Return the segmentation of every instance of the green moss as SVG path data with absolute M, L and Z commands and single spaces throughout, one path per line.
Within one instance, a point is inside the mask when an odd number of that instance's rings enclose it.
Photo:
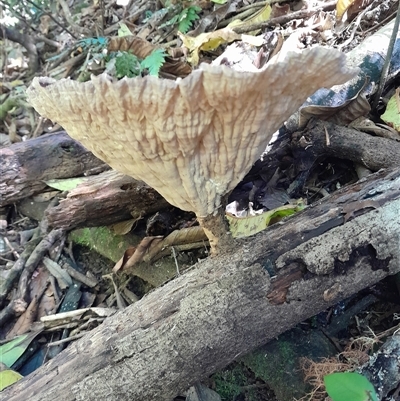
M 306 332 L 298 328 L 295 328 L 283 334 L 257 350 L 243 357 L 241 360 L 256 376 L 265 382 L 273 390 L 278 400 L 290 400 L 304 396 L 309 390 L 309 386 L 305 383 L 302 371 L 300 365 L 300 358 L 307 357 L 313 360 L 318 360 L 322 357 L 333 355 L 336 350 L 323 334 L 316 330 Z
M 137 247 L 142 238 L 131 234 L 123 235 L 115 235 L 112 230 L 106 227 L 97 227 L 95 228 L 85 228 L 72 231 L 69 237 L 74 243 L 84 246 L 111 260 L 115 263 L 120 260 L 126 250 L 131 247 Z M 126 274 L 139 277 L 148 283 L 153 287 L 157 287 L 174 277 L 176 274 L 176 267 L 175 260 L 169 256 L 150 264 L 143 262 L 133 266 L 128 269 L 124 270 Z
M 240 365 L 236 365 L 232 368 L 229 368 L 215 374 L 213 378 L 216 387 L 215 390 L 221 397 L 221 401 L 229 401 L 234 400 L 236 396 L 240 394 L 242 386 L 246 385 L 247 379 L 243 371 L 243 367 Z
M 113 261 L 116 262 L 122 257 L 126 249 L 131 246 L 136 246 L 140 241 L 139 237 L 132 235 L 123 235 L 125 236 L 115 235 L 108 227 L 96 227 L 92 228 L 86 228 L 74 230 L 70 234 L 70 240 L 78 244 L 86 246 Z

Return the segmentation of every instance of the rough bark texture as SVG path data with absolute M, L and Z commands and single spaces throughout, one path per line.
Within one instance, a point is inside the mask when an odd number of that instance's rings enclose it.
M 99 226 L 111 224 L 125 219 L 138 218 L 157 211 L 170 205 L 154 190 L 142 182 L 138 181 L 131 177 L 112 171 L 106 171 L 97 176 L 91 177 L 87 182 L 80 185 L 75 189 L 69 192 L 66 199 L 60 201 L 59 205 L 46 209 L 46 216 L 51 227 L 68 228 Z
M 382 168 L 394 168 L 400 165 L 400 142 L 385 138 L 370 135 L 354 129 L 341 126 L 325 121 L 312 119 L 308 124 L 306 130 L 299 133 L 303 140 L 299 140 L 298 146 L 304 148 L 305 152 L 314 156 L 314 158 L 325 156 L 332 156 L 353 161 L 362 164 L 369 169 L 373 171 L 377 171 Z
M 24 142 L 17 143 L 2 149 L 0 153 L 0 206 L 7 205 L 39 192 L 47 186 L 44 181 L 48 180 L 80 176 L 94 168 L 97 172 L 102 171 L 108 167 L 80 144 L 69 137 L 66 132 L 49 134 Z
M 210 258 L 198 264 L 194 269 L 147 295 L 140 301 L 106 320 L 104 324 L 73 344 L 43 367 L 2 393 L 3 398 L 9 401 L 92 400 L 168 400 L 197 381 L 276 336 L 304 319 L 313 315 L 344 298 L 400 270 L 400 170 L 392 172 L 382 171 L 338 192 L 295 216 L 245 241 L 238 241 L 235 252 Z
M 392 396 L 388 399 L 393 399 L 393 391 L 395 392 L 399 385 L 400 377 L 400 366 L 399 362 L 400 358 L 400 337 L 396 331 L 393 336 L 388 338 L 378 351 L 373 355 L 368 363 L 362 367 L 361 373 L 367 377 L 373 385 L 377 393 L 378 400 L 383 400 L 390 392 Z

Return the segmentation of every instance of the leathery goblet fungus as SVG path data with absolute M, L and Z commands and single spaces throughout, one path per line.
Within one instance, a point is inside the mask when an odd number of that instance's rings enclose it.
M 185 78 L 174 81 L 150 76 L 135 78 L 127 78 L 117 81 L 104 74 L 83 83 L 66 79 L 35 78 L 27 92 L 28 100 L 40 114 L 63 126 L 68 133 L 114 169 L 143 181 L 156 190 L 170 203 L 181 209 L 194 212 L 209 239 L 213 251 L 223 248 L 230 240 L 221 205 L 222 198 L 238 184 L 265 149 L 273 133 L 299 108 L 306 98 L 320 88 L 344 83 L 355 75 L 356 70 L 347 68 L 344 55 L 334 50 L 318 47 L 298 53 L 289 53 L 284 61 L 270 63 L 262 70 L 255 72 L 239 72 L 224 66 L 202 65 Z

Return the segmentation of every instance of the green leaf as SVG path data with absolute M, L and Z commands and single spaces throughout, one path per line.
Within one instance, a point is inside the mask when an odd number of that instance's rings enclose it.
M 25 351 L 31 342 L 40 332 L 34 332 L 21 335 L 6 343 L 0 346 L 0 361 L 8 367 L 11 367 L 20 357 Z
M 23 376 L 19 374 L 19 373 L 12 370 L 5 370 L 0 372 L 0 391 L 1 391 L 5 388 L 13 384 L 23 378 Z
M 54 179 L 45 181 L 46 185 L 47 185 L 52 188 L 62 191 L 69 191 L 76 188 L 78 185 L 84 182 L 88 181 L 89 177 L 77 177 L 79 178 L 58 179 Z
M 192 25 L 194 21 L 199 19 L 198 13 L 202 10 L 201 7 L 195 6 L 191 6 L 189 7 L 184 9 L 179 15 L 179 21 L 178 30 L 183 33 L 185 33 L 189 30 Z
M 377 395 L 373 386 L 366 377 L 358 373 L 352 372 L 345 372 L 341 373 L 336 373 L 330 374 L 324 377 L 324 381 L 327 393 L 331 397 L 333 401 L 378 401 Z
M 305 208 L 304 202 L 300 199 L 295 204 L 285 205 L 275 209 L 258 214 L 246 216 L 247 217 L 237 217 L 229 213 L 226 213 L 226 218 L 228 221 L 233 238 L 241 238 L 253 235 L 265 229 L 274 222 L 278 221 L 284 218 L 300 211 Z
M 161 49 L 155 49 L 154 51 L 141 62 L 141 68 L 144 69 L 148 69 L 149 73 L 149 75 L 158 76 L 160 69 L 163 65 L 165 61 L 165 59 L 166 53 Z
M 381 116 L 381 119 L 387 123 L 388 125 L 392 127 L 398 131 L 400 130 L 400 116 L 398 103 L 397 97 L 398 97 L 395 93 L 391 98 L 387 104 L 385 113 Z
M 132 34 L 132 33 L 129 29 L 126 24 L 122 23 L 120 23 L 120 28 L 118 30 L 118 37 L 131 36 Z

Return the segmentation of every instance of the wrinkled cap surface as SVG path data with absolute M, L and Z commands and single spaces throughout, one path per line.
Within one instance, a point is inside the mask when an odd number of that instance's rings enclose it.
M 345 56 L 334 50 L 318 47 L 298 53 L 288 54 L 284 61 L 276 62 L 259 72 L 238 72 L 223 66 L 204 65 L 182 80 L 172 81 L 149 76 L 136 78 L 126 78 L 115 82 L 104 74 L 84 83 L 65 79 L 58 81 L 47 78 L 35 78 L 27 93 L 30 102 L 40 114 L 62 125 L 68 133 L 114 169 L 143 181 L 155 189 L 170 203 L 184 210 L 193 211 L 201 217 L 213 214 L 221 204 L 221 198 L 239 183 L 264 150 L 272 135 L 292 113 L 296 111 L 309 95 L 313 94 L 317 89 L 343 83 L 353 77 L 357 70 L 345 68 Z

